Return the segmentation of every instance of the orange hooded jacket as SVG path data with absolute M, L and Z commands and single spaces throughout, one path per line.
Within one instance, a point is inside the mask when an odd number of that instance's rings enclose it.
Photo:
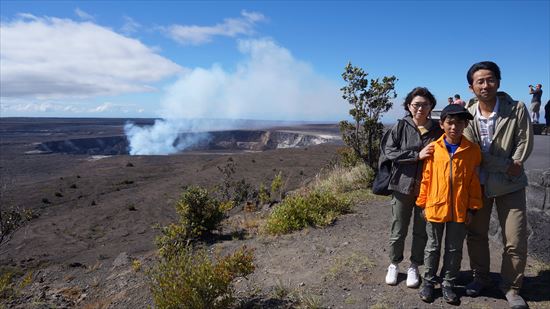
M 419 196 L 416 201 L 417 206 L 424 209 L 427 221 L 439 223 L 450 222 L 465 222 L 467 210 L 471 209 L 476 210 L 482 208 L 481 188 L 478 173 L 478 168 L 481 162 L 481 152 L 479 146 L 471 142 L 463 136 L 460 144 L 451 158 L 444 141 L 445 135 L 442 135 L 439 139 L 433 142 L 435 146 L 433 156 L 424 160 L 423 172 Z

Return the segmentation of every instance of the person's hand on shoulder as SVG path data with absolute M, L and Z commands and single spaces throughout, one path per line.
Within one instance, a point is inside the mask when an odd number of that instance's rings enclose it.
M 419 160 L 423 160 L 432 156 L 434 151 L 434 144 L 432 143 L 430 143 L 422 149 L 419 153 Z

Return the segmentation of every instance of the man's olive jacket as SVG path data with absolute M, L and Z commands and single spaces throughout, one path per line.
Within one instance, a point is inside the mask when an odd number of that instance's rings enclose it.
M 484 192 L 487 197 L 494 197 L 499 196 L 520 190 L 528 185 L 528 180 L 523 167 L 520 176 L 511 176 L 506 173 L 509 166 L 513 161 L 518 160 L 524 163 L 532 152 L 534 139 L 533 130 L 530 117 L 528 111 L 523 102 L 515 101 L 507 94 L 503 92 L 498 92 L 499 106 L 492 143 L 488 152 L 482 152 L 482 162 L 481 167 L 487 177 L 484 184 Z M 481 145 L 480 125 L 477 118 L 479 111 L 478 106 L 479 102 L 475 99 L 469 101 L 468 110 L 474 117 L 474 121 L 471 121 L 469 126 L 464 131 L 464 136 L 473 142 Z

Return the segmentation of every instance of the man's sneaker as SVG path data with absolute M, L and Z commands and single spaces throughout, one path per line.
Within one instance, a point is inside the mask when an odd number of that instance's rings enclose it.
M 386 284 L 391 285 L 396 285 L 397 283 L 398 271 L 398 265 L 392 263 L 392 264 L 389 265 L 387 273 L 385 279 Z
M 474 279 L 474 280 L 465 286 L 465 290 L 466 294 L 467 295 L 471 297 L 476 297 L 480 295 L 481 291 L 487 287 L 487 284 L 483 283 L 482 281 L 478 279 Z
M 442 293 L 444 300 L 448 303 L 457 303 L 458 301 L 458 297 L 456 293 L 453 290 L 451 286 L 442 286 Z
M 425 280 L 419 293 L 420 298 L 424 301 L 427 302 L 433 302 L 434 298 L 433 297 L 434 285 L 431 283 L 426 281 Z
M 406 283 L 407 287 L 412 288 L 416 288 L 419 286 L 420 282 L 419 274 L 417 265 L 413 264 L 412 263 L 407 272 L 407 278 Z
M 511 309 L 524 309 L 528 308 L 527 304 L 526 303 L 522 297 L 520 296 L 516 290 L 510 289 L 505 295 L 506 298 Z

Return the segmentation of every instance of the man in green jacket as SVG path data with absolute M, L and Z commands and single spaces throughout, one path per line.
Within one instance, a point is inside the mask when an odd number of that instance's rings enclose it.
M 486 61 L 473 64 L 466 75 L 470 90 L 474 93 L 477 99 L 469 101 L 468 111 L 475 117 L 473 123 L 465 129 L 464 136 L 471 141 L 480 145 L 482 152 L 482 162 L 480 172 L 480 182 L 482 186 L 484 207 L 477 212 L 468 228 L 467 244 L 474 280 L 466 286 L 466 294 L 470 296 L 478 296 L 482 290 L 490 285 L 489 273 L 490 269 L 490 259 L 488 243 L 488 233 L 492 207 L 495 203 L 500 225 L 502 229 L 504 251 L 502 257 L 501 273 L 502 281 L 500 286 L 511 308 L 516 309 L 527 308 L 527 304 L 519 294 L 522 283 L 527 257 L 527 221 L 525 187 L 529 184 L 523 166 L 533 148 L 533 130 L 528 110 L 522 102 L 514 101 L 507 93 L 497 91 L 500 85 L 501 75 L 499 67 L 493 62 Z

